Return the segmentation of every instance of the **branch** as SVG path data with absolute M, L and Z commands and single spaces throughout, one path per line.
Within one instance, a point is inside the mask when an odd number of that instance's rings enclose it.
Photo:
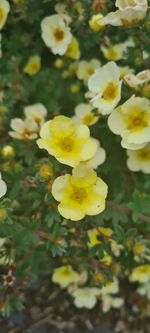
M 125 207 L 118 205 L 120 204 L 115 203 L 112 201 L 106 201 L 106 204 L 107 206 L 117 210 L 126 214 L 127 215 L 131 215 L 133 211 L 132 210 L 132 209 Z M 150 217 L 146 216 L 142 214 L 138 214 L 140 215 L 136 218 L 139 220 L 142 220 L 146 222 L 150 222 Z

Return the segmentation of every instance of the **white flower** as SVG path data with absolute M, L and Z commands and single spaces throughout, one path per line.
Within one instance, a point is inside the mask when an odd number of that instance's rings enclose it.
M 7 190 L 7 186 L 5 182 L 2 180 L 1 173 L 0 174 L 0 198 L 5 195 Z
M 93 96 L 91 103 L 94 107 L 98 108 L 103 115 L 110 114 L 111 112 L 115 107 L 118 103 L 121 97 L 121 88 L 122 82 L 120 79 L 120 74 L 119 67 L 114 63 L 116 62 L 108 62 L 106 65 L 101 68 L 97 69 L 93 75 L 89 77 L 88 83 L 88 87 Z
M 78 63 L 77 75 L 78 79 L 87 81 L 88 79 L 100 65 L 100 61 L 96 59 L 91 59 L 93 60 L 87 61 L 83 60 Z
M 120 10 L 120 14 L 121 20 L 123 24 L 127 24 L 134 23 L 140 20 L 144 19 L 144 18 L 146 15 L 147 10 L 148 6 L 147 0 L 116 0 L 116 5 L 119 9 Z
M 116 309 L 121 307 L 124 303 L 124 300 L 122 298 L 118 297 L 112 297 L 108 295 L 103 295 L 102 298 L 102 309 L 104 313 L 108 312 L 111 308 L 116 308 Z
M 138 150 L 127 150 L 128 159 L 127 160 L 127 164 L 128 168 L 132 171 L 141 171 L 144 173 L 150 173 L 150 143 L 143 148 Z
M 95 115 L 92 111 L 93 110 L 93 106 L 89 104 L 84 103 L 80 103 L 82 104 L 77 105 L 75 109 L 75 116 L 71 118 L 75 121 L 75 122 L 87 125 L 88 126 L 90 126 L 96 123 L 97 122 L 99 117 Z
M 118 8 L 119 9 L 114 12 L 111 12 L 107 14 L 104 18 L 104 20 L 105 24 L 109 24 L 115 26 L 130 25 L 138 23 L 138 21 L 139 21 L 143 20 L 146 15 L 147 10 L 148 6 L 147 0 L 116 0 L 116 3 L 115 3 Z
M 84 162 L 83 163 L 85 166 L 90 168 L 95 169 L 100 165 L 103 164 L 106 158 L 106 153 L 104 149 L 105 148 L 102 148 L 99 141 L 95 139 L 95 141 L 97 145 L 97 150 L 95 154 L 91 159 Z
M 2 29 L 6 21 L 8 14 L 10 10 L 10 6 L 8 1 L 4 0 L 0 0 L 0 30 Z
M 122 147 L 129 149 L 139 149 L 145 147 L 146 143 L 150 141 L 150 104 L 148 99 L 139 97 L 135 97 L 134 95 L 129 99 L 122 105 L 116 108 L 111 114 L 108 119 L 108 125 L 112 132 L 121 136 L 122 140 L 121 143 Z
M 100 294 L 100 289 L 92 287 L 85 287 L 83 288 L 78 288 L 76 289 L 71 293 L 74 299 L 74 303 L 77 308 L 84 308 L 91 309 L 95 306 L 97 302 L 97 298 Z
M 25 140 L 32 140 L 37 138 L 38 126 L 36 122 L 32 119 L 27 119 L 23 120 L 19 118 L 15 118 L 11 120 L 11 127 L 13 130 L 14 131 L 10 131 L 9 134 L 10 136 L 16 139 Z
M 45 118 L 47 114 L 47 110 L 43 104 L 39 103 L 31 105 L 25 107 L 24 109 L 24 113 L 27 119 L 28 119 L 32 118 L 35 122 L 41 125 L 44 123 Z
M 145 70 L 141 72 L 136 75 L 132 74 L 131 73 L 126 75 L 124 78 L 125 81 L 129 87 L 136 89 L 140 86 L 141 86 L 146 83 L 148 83 L 149 80 L 150 82 L 150 70 Z
M 119 66 L 120 74 L 120 78 L 122 79 L 127 75 L 131 73 L 133 73 L 133 69 L 128 66 Z
M 142 296 L 146 296 L 147 299 L 150 300 L 150 280 L 149 282 L 142 284 L 137 290 L 138 294 L 140 294 Z
M 129 280 L 132 282 L 137 282 L 135 281 L 142 283 L 146 283 L 150 281 L 150 264 L 144 264 L 139 266 L 138 266 L 132 270 L 132 272 L 129 277 Z
M 42 35 L 42 37 L 46 45 L 51 49 L 52 53 L 62 55 L 67 51 L 67 48 L 70 43 L 72 39 L 72 35 L 70 31 L 70 29 L 66 24 L 62 17 L 56 14 L 54 15 L 48 16 L 43 19 L 41 23 Z
M 109 60 L 112 60 L 116 61 L 121 59 L 125 56 L 125 52 L 126 52 L 128 47 L 130 47 L 134 46 L 133 40 L 132 39 L 128 39 L 128 40 L 122 43 L 115 44 L 111 44 L 109 40 L 108 39 L 108 44 L 107 46 L 101 45 L 101 50 L 105 58 Z

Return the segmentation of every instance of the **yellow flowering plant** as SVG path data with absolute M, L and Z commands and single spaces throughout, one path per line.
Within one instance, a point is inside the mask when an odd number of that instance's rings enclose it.
M 149 100 L 150 72 L 148 68 L 150 57 L 149 35 L 150 31 L 150 1 L 144 0 L 78 0 L 64 1 L 0 0 L 0 312 L 5 315 L 22 308 L 26 303 L 20 293 L 26 293 L 32 286 L 46 284 L 47 300 L 60 296 L 66 301 L 64 309 L 68 309 L 70 304 L 84 313 L 84 308 L 90 310 L 96 306 L 103 312 L 119 311 L 122 306 L 127 310 L 128 294 L 132 305 L 137 298 L 143 317 L 147 312 L 149 295 L 147 291 L 150 281 L 150 243 L 149 239 L 150 227 L 150 179 L 150 104 Z

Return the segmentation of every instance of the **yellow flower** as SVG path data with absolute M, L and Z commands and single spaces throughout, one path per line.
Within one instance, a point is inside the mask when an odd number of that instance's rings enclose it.
M 92 30 L 96 32 L 97 32 L 103 29 L 104 25 L 105 27 L 104 16 L 101 14 L 95 14 L 97 15 L 93 15 L 89 21 L 89 26 L 91 29 Z
M 113 232 L 112 229 L 109 228 L 99 227 L 96 229 L 97 228 L 89 229 L 87 233 L 88 233 L 88 235 L 89 241 L 87 245 L 91 248 L 91 247 L 95 246 L 95 245 L 100 243 L 101 242 L 97 239 L 97 235 L 98 236 L 110 237 L 111 236 Z
M 78 93 L 80 90 L 80 89 L 79 85 L 75 84 L 71 84 L 73 85 L 70 85 L 70 91 L 74 94 Z
M 46 179 L 53 175 L 53 169 L 52 165 L 48 164 L 44 163 L 46 164 L 41 165 L 39 172 L 41 177 Z
M 59 69 L 63 67 L 64 66 L 64 62 L 61 58 L 57 58 L 54 62 L 54 67 Z
M 112 257 L 110 256 L 104 251 L 104 257 L 99 261 L 106 266 L 110 266 L 110 265 L 112 262 Z
M 88 79 L 100 65 L 100 61 L 96 59 L 91 59 L 93 60 L 87 61 L 84 60 L 79 62 L 77 71 L 77 75 L 78 79 L 87 81 Z
M 6 21 L 8 14 L 10 10 L 10 6 L 8 1 L 4 0 L 0 0 L 0 30 L 2 29 Z
M 65 116 L 56 116 L 54 119 L 49 121 L 42 125 L 40 133 L 41 139 L 37 140 L 38 147 L 45 149 L 61 163 L 69 165 L 73 167 L 78 165 L 80 161 L 84 161 L 90 158 L 95 154 L 97 147 L 95 142 L 90 136 L 89 130 L 87 126 L 83 125 L 76 124 L 69 118 Z
M 138 172 L 136 171 L 141 171 L 144 173 L 150 173 L 150 143 L 143 148 L 138 150 L 127 150 L 128 159 L 127 160 L 127 165 L 130 170 L 133 171 Z
M 13 157 L 14 157 L 14 148 L 12 146 L 8 145 L 7 145 L 3 147 L 1 152 L 3 157 L 7 158 L 8 156 L 8 158 Z
M 71 293 L 74 299 L 74 303 L 77 308 L 84 308 L 91 309 L 95 306 L 97 302 L 97 298 L 100 294 L 100 289 L 92 287 L 85 287 L 83 288 L 78 288 L 76 289 Z
M 142 283 L 144 283 L 150 281 L 150 266 L 149 264 L 145 264 L 140 266 L 139 266 L 133 269 L 133 270 L 130 276 L 129 275 L 129 280 L 132 282 L 137 282 L 135 281 Z
M 56 14 L 53 15 L 49 16 L 48 16 L 43 19 L 41 23 L 42 35 L 42 37 L 47 47 L 49 47 L 54 54 L 64 55 L 67 50 L 67 48 L 70 43 L 72 38 L 72 33 L 71 35 L 70 29 L 66 24 L 64 20 L 60 15 Z
M 29 75 L 32 76 L 38 73 L 41 67 L 41 60 L 40 56 L 36 55 L 32 56 L 28 59 L 28 60 L 26 64 L 23 69 L 24 72 Z
M 7 216 L 7 212 L 5 208 L 0 207 L 0 222 L 5 220 Z
M 111 45 L 109 41 L 108 41 L 109 43 L 107 47 L 102 45 L 100 47 L 103 54 L 106 59 L 110 60 L 117 61 L 123 58 L 126 51 L 128 47 L 130 47 L 134 46 L 133 40 L 130 39 L 126 41 L 125 42 Z
M 65 54 L 68 57 L 72 59 L 76 60 L 80 58 L 80 52 L 78 40 L 74 37 L 72 37 L 72 39 L 70 43 L 67 48 L 67 50 Z
M 11 127 L 13 130 L 14 131 L 9 131 L 9 135 L 14 138 L 16 139 L 23 140 L 32 140 L 37 138 L 38 126 L 36 122 L 32 119 L 27 119 L 23 120 L 19 118 L 15 118 L 11 120 Z
M 0 198 L 6 194 L 7 188 L 6 183 L 2 180 L 1 173 L 0 174 Z
M 77 105 L 75 109 L 75 116 L 72 118 L 75 122 L 89 126 L 90 126 L 96 123 L 97 122 L 99 117 L 97 116 L 92 112 L 93 108 L 90 104 L 82 103 L 78 105 Z
M 102 148 L 99 141 L 95 139 L 94 139 L 97 145 L 97 150 L 94 156 L 90 159 L 84 162 L 81 163 L 85 165 L 84 166 L 94 169 L 96 169 L 99 165 L 103 164 L 106 158 L 106 153 L 104 149 L 105 148 Z
M 67 219 L 72 219 L 70 220 L 77 221 L 83 219 L 87 215 L 97 215 L 105 209 L 105 199 L 107 195 L 107 187 L 106 183 L 96 175 L 96 172 L 91 169 L 87 168 L 83 166 L 79 165 L 79 166 L 72 170 L 72 175 L 68 174 L 56 178 L 52 186 L 52 194 L 56 200 L 60 202 L 58 206 L 58 210 L 61 215 Z
M 30 105 L 25 107 L 24 109 L 24 113 L 27 119 L 31 119 L 37 123 L 37 125 L 41 125 L 40 126 L 44 123 L 46 115 L 47 115 L 47 110 L 44 105 L 40 103 L 35 103 L 37 104 Z
M 78 282 L 80 278 L 80 274 L 79 274 L 75 271 L 74 271 L 70 265 L 66 265 L 55 269 L 52 276 L 52 282 L 59 284 L 61 288 L 65 288 L 69 286 L 69 285 L 73 283 L 77 283 Z
M 112 112 L 108 119 L 108 125 L 112 132 L 121 136 L 122 138 L 121 144 L 123 148 L 132 149 L 139 149 L 144 147 L 146 143 L 150 141 L 150 104 L 148 99 L 139 97 L 133 96 L 123 104 L 118 107 L 114 110 Z
M 140 243 L 136 243 L 133 247 L 133 251 L 135 255 L 140 255 L 144 253 L 145 251 L 145 245 Z
M 100 110 L 100 113 L 104 114 L 109 114 L 115 107 L 118 103 L 121 97 L 121 88 L 122 82 L 120 79 L 120 73 L 119 69 L 115 63 L 116 62 L 109 62 L 104 66 L 102 67 L 97 69 L 94 74 L 89 77 L 88 82 L 88 87 L 93 97 L 91 101 L 92 105 Z

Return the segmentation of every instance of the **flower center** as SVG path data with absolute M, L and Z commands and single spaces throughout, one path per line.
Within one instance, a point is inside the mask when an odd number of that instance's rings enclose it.
M 58 42 L 63 40 L 64 36 L 64 31 L 58 28 L 54 31 L 54 36 L 56 40 L 57 42 L 58 40 Z
M 112 60 L 116 60 L 116 59 L 118 55 L 118 53 L 112 48 L 111 50 L 110 48 L 107 52 L 107 57 Z
M 150 271 L 149 267 L 145 266 L 141 267 L 140 267 L 139 271 L 141 272 L 139 273 L 149 273 Z
M 63 137 L 59 139 L 59 143 L 58 144 L 61 149 L 62 150 L 66 152 L 71 152 L 73 149 L 74 144 L 72 139 L 68 137 Z
M 87 191 L 83 188 L 77 187 L 74 186 L 70 197 L 72 200 L 76 201 L 80 204 L 82 204 L 83 200 L 84 202 L 85 200 L 86 199 L 88 194 L 87 195 Z
M 87 68 L 87 73 L 88 75 L 92 75 L 94 73 L 94 69 L 90 67 Z
M 115 98 L 116 98 L 118 92 L 117 85 L 117 84 L 113 82 L 109 82 L 105 88 L 103 92 L 102 97 L 103 99 L 110 102 L 111 101 Z
M 147 125 L 147 116 L 146 112 L 134 111 L 136 112 L 134 112 L 128 116 L 127 117 L 127 124 L 129 125 L 126 127 L 130 130 L 138 130 L 138 129 L 147 127 L 148 123 Z
M 92 114 L 88 114 L 84 116 L 83 121 L 84 124 L 89 125 L 93 122 L 93 115 Z
M 1 22 L 4 16 L 4 13 L 2 9 L 0 9 L 0 22 Z
M 150 159 L 150 149 L 145 149 L 147 148 L 140 150 L 137 152 L 137 156 L 139 160 L 149 161 Z

